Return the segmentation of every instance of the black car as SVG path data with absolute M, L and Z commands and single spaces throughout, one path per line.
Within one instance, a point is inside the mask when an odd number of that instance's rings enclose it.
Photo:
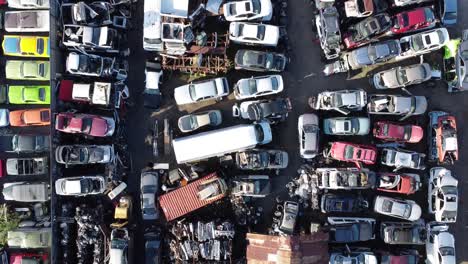
M 265 120 L 272 124 L 278 123 L 286 120 L 288 114 L 292 109 L 290 100 L 287 98 L 277 98 L 272 100 L 249 101 L 241 103 L 240 107 L 234 106 L 234 116 L 239 116 L 244 119 L 247 119 L 251 121 L 258 121 Z
M 332 242 L 345 243 L 364 241 L 371 240 L 375 238 L 374 233 L 375 219 L 367 218 L 357 218 L 347 217 L 343 218 L 337 217 L 328 217 L 328 222 L 332 225 L 329 232 L 330 236 L 330 239 Z
M 160 264 L 161 262 L 161 251 L 162 243 L 160 237 L 160 235 L 155 232 L 150 232 L 152 233 L 148 233 L 144 234 L 145 242 L 145 264 Z
M 360 197 L 349 196 L 329 194 L 324 194 L 321 199 L 321 211 L 324 213 L 338 212 L 345 213 L 361 212 L 366 211 L 369 207 L 369 202 Z
M 401 49 L 400 42 L 397 40 L 388 40 L 370 44 L 352 51 L 348 57 L 348 62 L 352 69 L 358 69 L 367 66 L 379 63 L 385 62 L 400 55 Z
M 30 152 L 42 152 L 47 151 L 49 150 L 50 142 L 50 137 L 48 136 L 32 136 L 18 135 L 14 135 L 12 139 L 12 151 L 19 153 Z
M 284 70 L 287 63 L 287 59 L 285 55 L 278 53 L 261 51 L 245 50 L 238 50 L 235 56 L 235 69 L 240 70 L 245 70 L 261 72 L 266 72 L 270 71 L 275 72 L 280 72 Z
M 358 47 L 366 44 L 370 42 L 372 38 L 377 37 L 382 34 L 389 30 L 392 25 L 392 19 L 388 14 L 382 13 L 367 18 L 349 27 L 346 33 L 344 33 L 343 40 L 347 48 L 350 49 Z

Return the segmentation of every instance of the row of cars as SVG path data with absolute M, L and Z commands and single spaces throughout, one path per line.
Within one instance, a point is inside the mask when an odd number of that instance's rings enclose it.
M 390 89 L 403 88 L 409 95 L 379 94 L 369 96 L 362 90 L 348 90 L 324 92 L 309 100 L 309 104 L 316 110 L 333 110 L 345 115 L 366 109 L 368 114 L 379 119 L 374 124 L 372 132 L 375 139 L 381 141 L 380 164 L 395 168 L 391 173 L 379 172 L 373 181 L 369 181 L 369 176 L 360 178 L 361 182 L 354 180 L 350 185 L 349 172 L 331 176 L 334 171 L 326 168 L 326 173 L 318 169 L 319 188 L 350 191 L 371 188 L 386 192 L 388 187 L 396 196 L 383 196 L 378 194 L 371 203 L 360 195 L 326 193 L 321 199 L 321 212 L 335 214 L 344 212 L 358 214 L 371 210 L 380 216 L 376 219 L 356 217 L 329 217 L 327 223 L 333 243 L 346 243 L 376 239 L 376 232 L 386 244 L 402 245 L 394 254 L 376 253 L 376 249 L 351 247 L 344 249 L 336 244 L 332 248 L 330 263 L 354 262 L 359 263 L 407 263 L 418 262 L 422 252 L 405 247 L 405 245 L 425 245 L 425 263 L 455 263 L 455 238 L 449 231 L 448 224 L 457 222 L 458 198 L 458 182 L 450 170 L 443 167 L 430 167 L 428 162 L 449 166 L 458 160 L 457 126 L 454 116 L 442 111 L 430 111 L 427 130 L 419 125 L 403 122 L 413 116 L 423 115 L 427 111 L 428 103 L 425 97 L 412 95 L 405 89 L 409 86 L 420 84 L 435 78 L 440 78 L 440 72 L 434 71 L 428 62 L 405 66 L 399 66 L 376 73 L 369 79 L 375 89 Z M 371 12 L 363 12 L 371 9 L 372 3 L 380 3 L 385 1 L 369 1 L 369 6 L 363 3 L 367 1 L 348 1 L 363 4 L 356 20 L 342 20 L 339 5 L 320 0 L 316 1 L 317 10 L 316 23 L 322 49 L 327 59 L 339 59 L 332 64 L 328 64 L 324 71 L 326 75 L 391 62 L 398 62 L 404 59 L 430 53 L 448 45 L 450 38 L 446 28 L 436 28 L 438 24 L 449 26 L 456 24 L 456 1 L 392 1 L 391 8 L 375 9 Z M 331 141 L 322 153 L 328 159 L 355 163 L 362 175 L 367 170 L 362 166 L 375 166 L 377 159 L 377 146 L 373 145 L 339 141 Z M 335 136 L 346 136 L 365 135 L 370 133 L 370 123 L 368 117 L 352 117 L 325 118 L 323 125 L 324 134 Z M 421 175 L 405 171 L 412 170 L 424 171 L 429 167 L 428 180 L 427 207 L 419 204 L 414 200 L 403 199 L 398 196 L 414 194 L 423 184 Z M 398 147 L 402 145 L 415 145 L 423 139 L 425 129 L 428 140 L 427 152 L 419 152 Z M 403 219 L 407 222 L 388 222 L 386 217 Z M 426 209 L 431 216 L 427 218 L 422 212 Z M 345 12 L 348 16 L 350 4 L 345 6 Z M 398 35 L 404 35 L 398 39 L 391 39 Z M 398 118 L 399 122 L 384 119 L 391 119 Z M 377 222 L 381 223 L 377 232 Z
M 50 208 L 49 166 L 50 136 L 44 134 L 43 127 L 50 125 L 50 113 L 51 91 L 49 81 L 49 60 L 50 54 L 49 35 L 49 1 L 16 1 L 1 2 L 8 6 L 2 14 L 2 29 L 7 32 L 3 35 L 2 50 L 6 60 L 5 65 L 6 83 L 1 89 L 1 127 L 14 135 L 2 137 L 8 142 L 3 149 L 7 158 L 1 161 L 1 175 L 4 179 L 2 192 L 6 207 L 7 217 L 11 217 L 11 222 L 19 218 L 18 226 L 7 233 L 7 254 L 2 253 L 2 263 L 47 263 L 50 259 L 50 249 L 52 245 L 52 238 Z

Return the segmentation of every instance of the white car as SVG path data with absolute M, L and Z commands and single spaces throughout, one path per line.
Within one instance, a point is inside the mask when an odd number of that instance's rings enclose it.
M 27 11 L 11 11 L 5 12 L 4 23 L 5 30 L 8 32 L 49 32 L 49 10 L 29 10 Z
M 406 200 L 388 197 L 382 196 L 376 196 L 374 203 L 374 211 L 377 213 L 393 217 L 407 220 L 411 221 L 415 221 L 420 219 L 422 212 L 421 208 L 415 201 L 411 200 Z
M 379 263 L 377 258 L 375 254 L 370 250 L 372 249 L 364 248 L 352 248 L 347 252 L 332 252 L 330 255 L 329 264 L 342 264 L 346 263 L 359 264 L 375 264 Z
M 449 223 L 453 223 L 457 221 L 458 198 L 458 181 L 452 175 L 451 171 L 442 167 L 435 167 L 430 169 L 430 175 L 428 189 L 428 194 L 429 212 L 435 215 L 435 220 L 438 222 Z
M 271 0 L 243 0 L 239 1 L 235 1 L 227 2 L 223 7 L 224 16 L 227 21 L 238 21 L 253 20 L 270 21 L 272 17 L 273 10 Z
M 278 43 L 279 39 L 279 27 L 271 25 L 240 22 L 231 22 L 229 28 L 229 39 L 235 43 L 241 44 L 256 45 L 269 46 L 276 47 Z
M 268 76 L 250 77 L 252 78 L 241 79 L 237 82 L 234 88 L 234 94 L 236 99 L 240 100 L 276 94 L 282 92 L 284 88 L 282 76 L 280 75 L 266 75 Z
M 403 6 L 415 4 L 420 4 L 426 2 L 431 2 L 434 0 L 394 0 L 394 5 L 397 6 Z
M 422 55 L 439 49 L 446 45 L 450 40 L 449 34 L 446 28 L 437 28 L 437 29 L 426 31 L 412 35 L 404 37 L 400 39 L 400 45 L 402 50 L 399 56 L 397 56 L 397 60 Z
M 424 160 L 426 155 L 424 153 L 420 153 L 409 150 L 400 149 L 394 148 L 383 148 L 381 156 L 381 164 L 388 166 L 395 167 L 394 172 L 402 168 L 407 168 L 412 169 L 423 170 L 426 168 Z
M 103 176 L 80 176 L 74 177 L 63 178 L 56 180 L 55 184 L 55 188 L 57 195 L 72 196 L 79 196 L 94 195 L 103 194 L 106 189 L 106 182 Z
M 367 94 L 364 90 L 360 89 L 354 90 L 325 91 L 320 93 L 315 97 L 311 97 L 309 103 L 313 109 L 318 110 L 328 110 L 326 111 L 334 110 L 339 112 L 347 116 L 351 111 L 361 111 L 367 104 Z
M 298 124 L 299 140 L 300 152 L 300 156 L 305 159 L 311 159 L 317 156 L 319 152 L 319 119 L 317 115 L 313 114 L 305 114 L 300 116 L 299 115 Z
M 430 223 L 427 224 L 428 236 L 426 244 L 426 252 L 427 256 L 426 260 L 426 264 L 456 264 L 455 245 L 455 239 L 453 235 L 448 232 L 449 227 L 444 224 Z
M 9 8 L 22 9 L 49 9 L 50 5 L 48 0 L 8 0 L 8 6 Z
M 196 83 L 192 83 L 182 86 L 178 87 L 174 89 L 174 97 L 177 105 L 182 105 L 200 102 L 212 99 L 219 100 L 223 97 L 229 95 L 229 85 L 227 79 L 223 77 L 218 78 L 201 81 Z

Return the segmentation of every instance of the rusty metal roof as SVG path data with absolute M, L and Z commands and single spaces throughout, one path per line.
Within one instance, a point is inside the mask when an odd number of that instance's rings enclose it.
M 198 197 L 198 187 L 204 182 L 208 180 L 218 178 L 217 173 L 213 173 L 209 175 L 190 183 L 187 185 L 170 192 L 159 197 L 159 204 L 168 222 L 214 202 L 224 197 L 226 195 L 220 195 L 211 199 L 205 200 L 200 200 Z
M 310 235 L 290 236 L 274 236 L 249 233 L 247 235 L 248 244 L 247 249 L 247 258 L 248 264 L 329 264 L 328 243 L 328 234 L 323 232 L 319 232 Z

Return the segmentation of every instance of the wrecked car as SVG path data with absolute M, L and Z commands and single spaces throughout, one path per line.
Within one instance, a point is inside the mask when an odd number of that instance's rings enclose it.
M 240 196 L 256 198 L 263 198 L 270 194 L 271 190 L 271 186 L 269 176 L 265 175 L 249 175 L 247 176 L 238 176 L 234 178 L 232 182 L 233 186 L 230 192 L 235 196 Z
M 311 107 L 316 110 L 328 110 L 326 111 L 334 110 L 346 115 L 350 113 L 350 111 L 360 111 L 366 106 L 367 102 L 367 93 L 361 89 L 351 90 L 327 91 L 319 93 L 316 97 L 309 98 Z
M 422 245 L 426 243 L 427 233 L 426 228 L 423 223 L 415 223 L 393 222 L 382 222 L 381 227 L 380 234 L 385 243 L 389 244 L 398 245 Z
M 74 3 L 63 3 L 61 6 L 62 24 L 65 25 L 73 24 L 76 25 L 84 25 L 96 27 L 108 25 L 112 25 L 113 23 L 111 16 L 113 9 L 112 5 L 108 2 L 100 1 L 93 2 L 89 4 L 82 1 Z
M 239 105 L 235 104 L 233 107 L 233 116 L 238 117 L 252 121 L 258 121 L 265 120 L 269 122 L 270 124 L 274 124 L 285 121 L 288 115 L 292 108 L 289 98 L 278 98 L 271 100 L 247 101 L 243 102 Z
M 288 165 L 288 153 L 284 151 L 278 150 L 253 149 L 241 152 L 237 152 L 235 155 L 235 159 L 236 165 L 239 169 L 246 170 L 253 170 L 276 169 L 285 169 Z
M 363 67 L 385 62 L 397 57 L 401 52 L 400 43 L 396 40 L 386 40 L 375 43 L 372 43 L 368 45 L 354 50 L 349 53 L 347 57 L 349 65 L 352 69 L 359 69 Z
M 375 239 L 374 228 L 375 230 L 376 223 L 375 219 L 369 218 L 347 217 L 328 217 L 327 220 L 329 227 L 330 242 L 335 243 L 350 243 L 354 242 L 367 241 Z
M 404 11 L 397 14 L 393 17 L 393 25 L 391 29 L 391 34 L 404 34 L 433 28 L 437 23 L 433 9 L 429 7 L 421 7 L 408 11 Z
M 118 80 L 123 80 L 127 78 L 127 69 L 128 65 L 120 61 L 116 58 L 104 57 L 92 54 L 82 54 L 73 52 L 68 55 L 66 62 L 66 69 L 70 74 L 86 76 L 94 77 L 109 78 L 114 78 Z
M 159 173 L 155 171 L 145 171 L 141 173 L 140 188 L 141 211 L 143 220 L 155 220 L 159 218 L 159 214 L 158 210 L 156 206 L 156 196 L 158 192 L 159 186 Z
M 374 4 L 373 0 L 348 0 L 344 2 L 345 6 L 345 13 L 348 18 L 351 17 L 357 17 L 359 18 L 371 16 L 374 12 Z
M 181 132 L 185 133 L 194 131 L 202 128 L 208 126 L 214 127 L 215 126 L 219 126 L 222 122 L 222 118 L 221 111 L 217 110 L 211 110 L 206 112 L 195 113 L 183 116 L 178 119 L 178 126 Z
M 120 53 L 121 34 L 115 29 L 107 27 L 95 27 L 75 25 L 64 25 L 62 41 L 63 45 L 69 48 L 75 48 L 82 49 L 88 51 L 101 52 L 116 53 Z
M 390 264 L 394 263 L 407 264 L 418 263 L 420 258 L 419 256 L 420 256 L 419 252 L 416 250 L 403 250 L 395 253 L 391 253 L 387 252 L 382 254 L 381 257 L 381 263 L 384 264 Z
M 318 188 L 322 189 L 341 190 L 348 190 L 365 189 L 374 188 L 376 181 L 376 177 L 375 173 L 368 170 L 364 168 L 360 169 L 356 168 L 316 168 L 313 174 L 317 176 L 318 184 Z
M 339 15 L 337 10 L 334 6 L 330 6 L 319 10 L 319 14 L 316 15 L 315 20 L 316 25 L 321 47 L 324 53 L 326 58 L 330 60 L 338 57 L 341 50 L 341 34 L 339 24 Z
M 56 117 L 55 124 L 55 129 L 62 132 L 66 133 L 87 135 L 97 137 L 103 137 L 112 136 L 115 131 L 116 122 L 113 118 L 109 117 L 88 114 L 68 113 L 58 113 Z
M 434 214 L 436 222 L 451 223 L 455 223 L 457 219 L 458 203 L 458 180 L 453 176 L 451 171 L 442 167 L 435 167 L 430 170 L 429 176 L 428 195 L 429 213 Z
M 369 204 L 367 200 L 361 197 L 349 196 L 330 194 L 324 194 L 321 199 L 321 204 L 320 206 L 322 213 L 357 213 L 367 211 L 369 207 Z
M 455 239 L 453 235 L 449 231 L 448 233 L 449 227 L 447 224 L 443 224 L 432 222 L 427 224 L 428 238 L 426 244 L 426 264 L 453 264 L 457 263 L 456 261 L 455 246 Z
M 439 49 L 446 45 L 450 39 L 448 32 L 446 28 L 438 28 L 432 30 L 419 33 L 401 38 L 399 42 L 401 47 L 401 53 L 399 54 L 397 59 L 403 59 L 423 55 Z
M 361 248 L 363 247 L 355 248 L 349 248 L 348 246 L 347 250 L 333 251 L 330 253 L 330 257 L 329 264 L 335 264 L 350 263 L 363 264 L 378 263 L 377 257 L 370 248 Z
M 45 182 L 10 182 L 8 183 L 4 183 L 2 192 L 3 196 L 6 201 L 29 202 L 45 202 L 50 200 L 50 191 L 49 184 Z
M 286 201 L 285 203 L 284 201 L 284 206 L 281 219 L 280 218 L 279 229 L 282 233 L 292 235 L 294 232 L 295 227 L 296 223 L 296 219 L 299 213 L 299 204 L 295 202 L 291 201 Z
M 378 184 L 377 189 L 378 191 L 395 193 L 404 194 L 408 195 L 413 194 L 417 191 L 422 187 L 422 183 L 419 175 L 411 173 L 402 173 L 398 174 L 394 173 L 380 173 L 378 176 Z
M 430 122 L 429 123 L 429 129 L 431 137 L 429 140 L 429 161 L 436 161 L 440 164 L 452 164 L 458 160 L 458 147 L 457 126 L 455 116 L 449 114 L 445 112 L 439 111 L 433 111 L 429 113 Z
M 374 87 L 377 89 L 387 89 L 404 88 L 408 86 L 419 84 L 430 80 L 432 77 L 432 69 L 428 63 L 424 63 L 420 64 L 416 64 L 402 67 L 400 66 L 376 73 L 372 78 Z
M 109 264 L 119 264 L 128 263 L 129 259 L 129 254 L 131 257 L 130 251 L 132 250 L 129 232 L 126 228 L 118 228 L 111 231 L 110 239 L 109 260 Z
M 242 49 L 237 51 L 235 57 L 234 62 L 236 70 L 245 70 L 261 72 L 267 72 L 269 71 L 274 72 L 282 72 L 285 68 L 288 60 L 284 54 L 271 52 L 267 51 L 263 51 L 245 50 Z
M 363 117 L 336 117 L 334 118 L 328 118 L 324 119 L 323 124 L 323 130 L 326 135 L 345 135 L 349 136 L 358 135 L 367 135 L 370 130 L 370 119 Z
M 384 14 L 378 14 L 374 16 L 365 19 L 349 27 L 343 35 L 343 41 L 347 48 L 350 49 L 356 48 L 369 43 L 380 36 L 384 34 L 388 31 L 392 25 L 392 21 L 391 17 L 387 14 L 383 13 Z
M 395 115 L 402 116 L 398 121 L 402 121 L 412 116 L 417 115 L 421 115 L 425 113 L 427 109 L 427 101 L 426 97 L 422 96 L 413 96 L 391 95 L 385 95 L 379 94 L 377 95 L 371 95 L 369 98 L 369 102 L 367 106 L 368 111 L 370 114 L 383 115 Z
M 326 158 L 330 158 L 335 160 L 347 162 L 351 162 L 355 163 L 359 167 L 360 167 L 359 163 L 361 162 L 365 164 L 371 165 L 375 164 L 377 155 L 377 150 L 374 146 L 370 145 L 364 145 L 346 142 L 341 142 L 331 142 L 327 148 L 323 152 L 323 156 Z
M 419 170 L 423 170 L 426 168 L 424 160 L 426 156 L 424 153 L 420 153 L 413 151 L 396 148 L 383 148 L 381 156 L 381 164 L 388 166 L 395 167 L 394 172 L 402 168 L 414 169 Z
M 398 142 L 411 143 L 417 143 L 421 141 L 423 137 L 424 133 L 423 128 L 419 126 L 415 125 L 408 125 L 396 123 L 388 121 L 379 121 L 374 124 L 373 134 L 375 138 L 386 141 Z
M 113 145 L 61 145 L 56 147 L 55 154 L 55 158 L 57 163 L 68 165 L 75 165 L 98 164 L 103 164 L 112 162 L 115 158 L 114 147 Z
M 49 144 L 50 142 L 50 137 L 48 136 L 40 136 L 42 135 L 34 136 L 18 135 L 14 135 L 12 139 L 12 151 L 15 152 L 19 153 L 38 152 L 48 151 L 50 146 Z
M 40 175 L 48 173 L 48 157 L 35 157 L 33 158 L 8 158 L 6 161 L 6 169 L 7 175 L 18 175 L 22 176 L 33 175 Z

